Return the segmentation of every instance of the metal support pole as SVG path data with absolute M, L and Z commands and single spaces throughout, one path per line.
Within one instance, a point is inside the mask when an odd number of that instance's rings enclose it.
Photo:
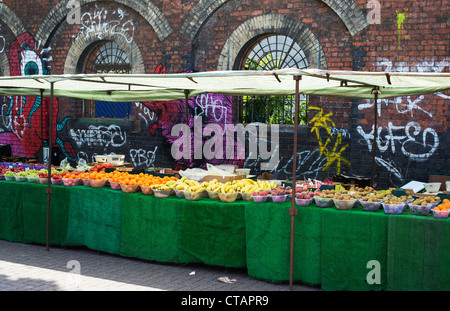
M 41 131 L 41 156 L 42 162 L 44 159 L 44 145 L 43 128 L 43 113 L 44 99 L 43 94 L 44 90 L 42 89 L 41 88 L 40 93 L 41 98 L 40 113 Z
M 50 95 L 49 112 L 49 116 L 48 120 L 49 124 L 49 147 L 48 170 L 48 183 L 46 191 L 47 195 L 47 217 L 46 240 L 46 250 L 49 251 L 49 244 L 50 210 L 51 196 L 52 190 L 51 186 L 52 184 L 51 180 L 52 154 L 52 143 L 53 121 L 53 108 L 54 86 L 54 82 L 50 82 Z
M 377 148 L 377 138 L 378 124 L 377 126 L 378 120 L 377 116 L 378 112 L 378 94 L 379 90 L 378 87 L 375 87 L 372 92 L 374 93 L 374 101 L 375 99 L 374 106 L 374 131 L 372 147 L 373 148 L 372 153 L 372 162 L 371 183 L 371 187 L 374 187 L 375 169 L 375 160 Z
M 299 88 L 299 81 L 301 80 L 301 76 L 294 76 L 295 84 L 295 109 L 294 143 L 293 158 L 292 181 L 293 188 L 292 199 L 292 204 L 289 210 L 289 214 L 291 215 L 291 231 L 290 254 L 290 279 L 289 286 L 291 290 L 293 287 L 293 280 L 294 246 L 294 233 L 295 219 L 295 215 L 297 215 L 297 210 L 295 204 L 296 187 L 297 155 L 298 128 L 299 118 L 299 103 L 300 99 Z

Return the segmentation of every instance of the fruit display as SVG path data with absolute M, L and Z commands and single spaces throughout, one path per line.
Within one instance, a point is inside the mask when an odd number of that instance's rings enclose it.
M 361 205 L 363 210 L 366 211 L 378 211 L 382 204 L 381 200 L 379 201 L 365 201 L 359 200 L 359 204 Z
M 401 214 L 404 210 L 406 205 L 403 203 L 382 203 L 383 209 L 386 214 Z
M 302 207 L 334 207 L 339 210 L 348 210 L 358 207 L 364 211 L 370 211 L 375 212 L 382 208 L 386 214 L 402 214 L 408 207 L 412 215 L 426 216 L 432 211 L 436 218 L 445 218 L 449 216 L 450 210 L 450 202 L 447 198 L 441 202 L 439 195 L 416 196 L 406 195 L 398 196 L 393 194 L 394 188 L 383 190 L 376 190 L 371 187 L 353 187 L 345 190 L 343 186 L 320 183 L 328 187 L 318 188 L 319 183 L 296 183 L 294 192 L 291 186 L 282 186 L 271 180 L 255 180 L 247 178 L 220 182 L 216 179 L 202 182 L 186 178 L 166 177 L 155 176 L 145 173 L 134 174 L 124 171 L 114 170 L 108 173 L 105 169 L 110 166 L 103 164 L 92 167 L 85 171 L 76 171 L 52 167 L 50 179 L 53 185 L 58 185 L 70 187 L 77 186 L 83 186 L 97 188 L 109 185 L 111 189 L 129 193 L 141 192 L 145 195 L 153 195 L 158 198 L 167 198 L 171 196 L 192 201 L 198 201 L 204 198 L 230 203 L 240 200 L 261 203 L 270 202 L 284 204 L 294 195 L 295 205 Z M 0 166 L 0 175 L 6 179 L 13 181 L 48 184 L 48 168 L 36 169 L 25 168 L 21 166 L 7 168 Z
M 154 196 L 157 198 L 168 198 L 171 194 L 172 189 L 165 190 L 157 189 L 158 188 L 154 189 Z
M 105 170 L 107 168 L 113 168 L 115 167 L 111 164 L 109 163 L 106 163 L 102 164 L 93 164 L 95 165 L 88 170 L 92 172 L 97 172 Z
M 357 200 L 353 198 L 344 196 L 340 198 L 333 198 L 333 202 L 336 207 L 336 209 L 341 210 L 349 210 L 355 207 L 357 202 Z
M 201 199 L 202 197 L 202 192 L 200 191 L 193 191 L 183 190 L 184 198 L 189 201 L 197 201 Z
M 450 200 L 446 199 L 444 199 L 441 204 L 439 204 L 433 208 L 432 209 L 433 214 L 435 218 L 442 219 L 444 219 L 448 217 L 450 212 Z
M 121 190 L 126 193 L 133 193 L 137 191 L 139 186 L 139 185 L 135 184 L 137 185 L 126 185 L 120 184 Z

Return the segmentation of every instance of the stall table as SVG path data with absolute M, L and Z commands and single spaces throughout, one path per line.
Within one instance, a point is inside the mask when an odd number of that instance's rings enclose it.
M 52 186 L 50 225 L 50 242 L 52 246 L 82 245 L 93 249 L 123 256 L 160 262 L 183 263 L 200 263 L 217 266 L 246 268 L 250 276 L 270 282 L 288 282 L 290 266 L 290 202 L 280 203 L 256 203 L 239 200 L 233 203 L 224 203 L 206 198 L 193 202 L 174 197 L 161 199 L 138 192 L 130 194 L 108 188 L 91 188 L 80 185 L 74 187 Z M 317 286 L 325 290 L 450 290 L 450 219 L 435 219 L 431 213 L 426 216 L 413 215 L 407 210 L 400 215 L 386 215 L 383 210 L 372 212 L 363 211 L 361 207 L 346 211 L 333 208 L 320 208 L 313 204 L 307 207 L 298 207 L 298 213 L 295 218 L 294 281 Z M 0 181 L 0 239 L 18 242 L 45 244 L 46 220 L 47 186 L 25 182 Z

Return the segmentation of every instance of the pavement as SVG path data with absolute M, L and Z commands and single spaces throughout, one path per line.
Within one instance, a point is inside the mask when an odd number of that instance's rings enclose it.
M 42 245 L 9 242 L 4 240 L 0 240 L 0 291 L 154 291 L 163 292 L 172 291 L 234 292 L 255 291 L 259 292 L 266 291 L 288 292 L 293 291 L 322 291 L 318 288 L 294 283 L 292 290 L 287 283 L 270 283 L 250 277 L 245 269 L 235 269 L 197 264 L 175 264 L 154 262 L 108 254 L 82 247 L 50 247 L 49 251 Z

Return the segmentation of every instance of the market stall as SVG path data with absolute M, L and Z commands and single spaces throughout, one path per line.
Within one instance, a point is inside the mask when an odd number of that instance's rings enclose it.
M 299 94 L 338 97 L 375 99 L 375 129 L 377 125 L 377 99 L 409 95 L 415 95 L 447 91 L 450 87 L 450 73 L 380 73 L 310 70 L 286 69 L 275 71 L 242 71 L 208 72 L 185 74 L 147 75 L 74 75 L 9 77 L 0 77 L 0 95 L 48 96 L 53 104 L 53 97 L 72 97 L 108 101 L 129 101 L 185 99 L 204 93 L 215 93 L 231 95 L 296 95 L 296 112 L 298 112 Z M 290 287 L 294 278 L 294 244 L 296 217 L 298 213 L 293 196 L 288 211 L 291 223 L 290 254 Z M 46 242 L 48 250 L 52 204 L 51 200 L 53 191 L 50 179 L 50 166 L 49 168 L 47 193 L 47 235 Z M 296 180 L 297 132 L 298 124 L 296 120 L 294 133 L 293 172 L 292 177 L 294 185 Z M 114 217 L 121 217 L 119 207 L 117 206 L 109 212 Z M 195 258 L 199 256 L 196 251 L 186 250 L 187 257 Z M 103 246 L 109 250 L 116 253 L 119 244 Z M 117 219 L 112 219 L 111 229 L 117 228 Z M 93 240 L 88 236 L 80 236 L 80 241 Z M 374 157 L 372 163 L 372 177 L 374 174 Z M 80 222 L 80 228 L 85 228 L 86 223 Z M 53 120 L 49 120 L 51 133 Z M 96 235 L 103 233 L 94 229 Z M 50 105 L 50 115 L 52 115 L 52 105 Z M 374 147 L 373 156 L 377 152 Z M 217 217 L 216 210 L 213 217 Z M 20 205 L 20 200 L 15 203 Z M 49 161 L 51 164 L 51 152 Z
M 258 203 L 240 200 L 230 203 L 225 203 L 207 198 L 192 202 L 174 195 L 166 198 L 160 198 L 140 192 L 128 193 L 110 187 L 94 188 L 80 184 L 76 186 L 53 186 L 50 226 L 50 245 L 60 246 L 81 245 L 97 250 L 117 255 L 161 262 L 180 263 L 200 263 L 217 266 L 246 268 L 250 276 L 272 282 L 288 282 L 290 278 L 289 236 L 290 222 L 287 215 L 291 202 L 278 203 L 272 202 Z M 431 213 L 424 216 L 413 215 L 408 208 L 399 214 L 388 215 L 381 208 L 377 211 L 364 211 L 360 205 L 349 210 L 339 210 L 335 207 L 322 208 L 313 203 L 304 207 L 299 206 L 295 221 L 295 244 L 293 281 L 318 286 L 325 290 L 449 290 L 450 269 L 448 263 L 448 254 L 450 242 L 450 218 L 438 219 Z M 10 241 L 45 244 L 46 210 L 45 184 L 10 181 L 0 181 L 3 190 L 0 194 L 0 238 Z M 368 276 L 374 268 L 369 264 L 375 260 L 379 265 L 379 275 L 373 279 Z

